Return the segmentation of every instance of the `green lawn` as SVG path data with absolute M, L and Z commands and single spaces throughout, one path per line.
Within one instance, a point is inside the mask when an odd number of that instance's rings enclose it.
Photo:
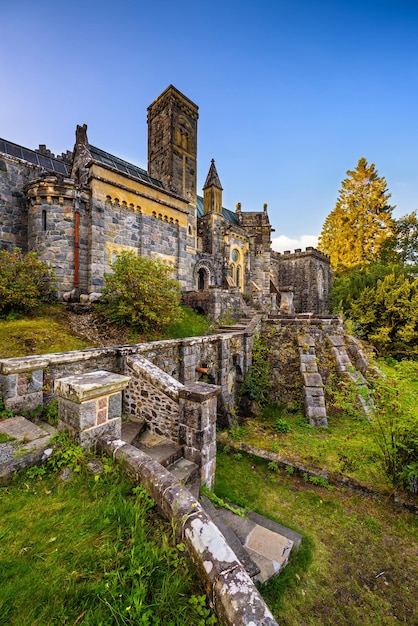
M 272 471 L 267 463 L 243 454 L 221 452 L 218 456 L 215 491 L 220 497 L 258 512 L 303 534 L 302 548 L 291 559 L 283 574 L 262 589 L 263 595 L 281 626 L 393 626 L 401 624 L 413 625 L 418 623 L 418 581 L 416 573 L 418 550 L 418 520 L 416 515 L 395 507 L 389 499 L 378 501 L 352 494 L 347 490 L 317 487 L 295 475 L 291 476 L 285 471 Z
M 180 626 L 215 623 L 213 616 L 203 617 L 205 610 L 204 591 L 194 570 L 185 559 L 182 545 L 176 545 L 173 527 L 161 518 L 150 499 L 142 489 L 138 488 L 107 460 L 104 464 L 105 474 L 98 477 L 86 470 L 85 461 L 78 462 L 77 452 L 62 459 L 62 464 L 81 469 L 65 481 L 59 477 L 58 470 L 42 474 L 44 468 L 31 470 L 0 489 L 1 514 L 0 525 L 0 624 L 10 626 L 81 625 L 85 626 L 142 625 Z

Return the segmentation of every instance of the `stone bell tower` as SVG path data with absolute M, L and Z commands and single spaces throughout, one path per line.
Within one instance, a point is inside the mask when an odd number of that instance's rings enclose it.
M 160 181 L 164 186 L 166 190 L 171 191 L 195 204 L 196 200 L 197 156 L 197 133 L 198 107 L 171 84 L 148 108 L 148 171 L 150 176 Z

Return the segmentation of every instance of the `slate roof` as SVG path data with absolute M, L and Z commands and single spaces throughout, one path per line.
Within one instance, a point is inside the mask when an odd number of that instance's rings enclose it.
M 161 182 L 149 176 L 147 171 L 141 168 L 102 150 L 89 144 L 89 149 L 93 159 L 116 169 L 121 172 L 129 175 L 142 181 L 163 189 L 163 186 Z
M 16 157 L 42 167 L 47 170 L 69 176 L 71 171 L 71 164 L 65 161 L 44 155 L 38 152 L 0 138 L 0 152 Z M 89 144 L 89 149 L 93 159 L 114 168 L 123 173 L 127 173 L 133 177 L 163 189 L 163 186 L 161 182 L 149 176 L 146 170 L 121 159 L 96 147 Z M 238 216 L 233 212 L 223 207 L 222 212 L 224 219 L 229 223 L 238 225 Z M 197 196 L 196 206 L 197 208 L 197 217 L 202 217 L 204 214 L 204 208 L 203 197 Z
M 0 152 L 4 153 L 10 156 L 16 157 L 54 172 L 68 176 L 72 167 L 68 162 L 42 154 L 34 150 L 31 150 L 9 141 L 0 138 Z
M 223 207 L 222 212 L 224 219 L 230 223 L 238 225 L 239 221 L 238 220 L 238 216 L 233 212 Z M 197 195 L 196 203 L 197 213 L 197 217 L 202 217 L 204 214 L 204 202 L 203 197 Z

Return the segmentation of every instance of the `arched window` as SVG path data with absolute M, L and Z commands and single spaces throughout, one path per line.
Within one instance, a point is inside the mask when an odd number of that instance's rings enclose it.
M 240 287 L 241 275 L 241 267 L 242 266 L 238 265 L 236 267 L 236 279 L 235 283 L 237 287 Z

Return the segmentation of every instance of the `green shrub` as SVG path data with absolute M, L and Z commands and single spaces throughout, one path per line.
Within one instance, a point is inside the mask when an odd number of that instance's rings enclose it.
M 172 269 L 160 262 L 146 257 L 138 256 L 132 252 L 122 252 L 116 259 L 112 266 L 113 273 L 105 275 L 105 286 L 103 292 L 104 303 L 99 308 L 109 320 L 120 325 L 129 325 L 138 332 L 147 333 L 154 333 L 159 332 L 170 324 L 177 322 L 181 319 L 180 297 L 180 284 L 171 277 Z
M 10 314 L 14 311 L 20 311 L 27 312 L 37 307 L 42 302 L 51 300 L 56 290 L 52 283 L 54 275 L 51 269 L 44 263 L 38 259 L 35 253 L 23 254 L 18 248 L 11 253 L 0 249 L 0 315 Z
M 374 397 L 375 407 L 372 425 L 374 438 L 378 448 L 381 464 L 384 472 L 394 486 L 404 488 L 418 493 L 418 417 L 416 411 L 418 395 L 411 381 L 411 373 L 416 375 L 416 369 L 415 364 L 400 363 L 396 368 L 394 376 L 384 376 L 375 381 Z
M 245 376 L 239 392 L 239 399 L 241 411 L 248 414 L 254 413 L 256 407 L 259 409 L 266 406 L 271 400 L 272 382 L 272 372 L 273 368 L 269 358 L 270 349 L 261 337 L 255 337 L 252 354 L 252 363 Z
M 290 425 L 285 419 L 281 418 L 280 418 L 278 419 L 277 419 L 273 426 L 274 430 L 278 433 L 283 434 L 291 432 L 292 429 Z

